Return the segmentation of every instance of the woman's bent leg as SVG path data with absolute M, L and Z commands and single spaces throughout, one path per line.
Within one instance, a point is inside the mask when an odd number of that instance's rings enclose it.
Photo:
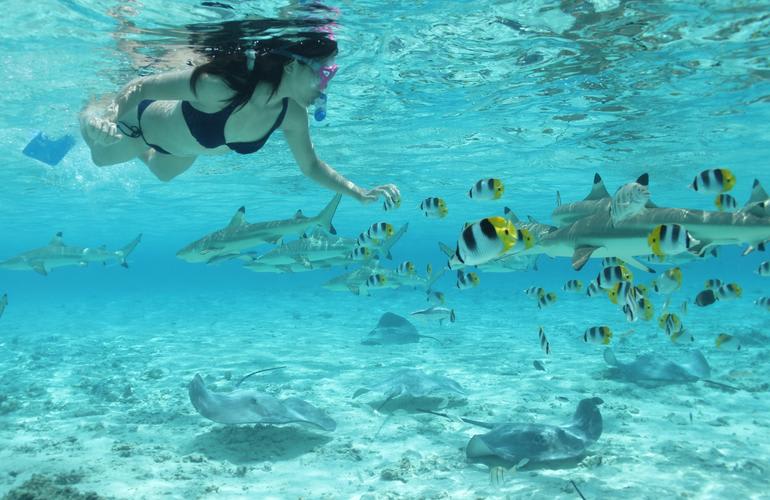
M 197 157 L 178 157 L 161 153 L 151 148 L 141 154 L 140 158 L 149 168 L 154 175 L 160 180 L 165 182 L 170 180 L 187 170 L 195 161 Z

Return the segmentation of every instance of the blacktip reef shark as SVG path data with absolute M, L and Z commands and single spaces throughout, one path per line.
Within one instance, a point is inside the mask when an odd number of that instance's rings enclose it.
M 74 266 L 85 266 L 93 262 L 100 262 L 104 264 L 113 259 L 123 267 L 128 267 L 126 259 L 140 242 L 143 235 L 138 235 L 135 239 L 119 250 L 111 251 L 104 246 L 96 247 L 86 247 L 66 246 L 63 241 L 62 232 L 57 232 L 47 246 L 27 251 L 4 261 L 0 262 L 0 269 L 17 270 L 32 270 L 42 275 L 47 275 L 49 270 L 59 267 Z
M 649 267 L 636 260 L 635 256 L 643 256 L 651 253 L 647 240 L 649 233 L 659 224 L 678 224 L 684 226 L 699 243 L 692 252 L 702 256 L 709 247 L 717 245 L 748 244 L 753 248 L 770 239 L 770 220 L 764 208 L 767 194 L 756 180 L 751 197 L 744 208 L 736 212 L 721 212 L 676 208 L 661 208 L 649 202 L 641 212 L 613 224 L 609 209 L 611 197 L 597 204 L 591 199 L 587 205 L 574 204 L 567 218 L 562 213 L 559 220 L 571 220 L 572 215 L 581 214 L 580 218 L 543 235 L 533 248 L 526 250 L 525 254 L 544 253 L 552 257 L 571 257 L 573 268 L 580 271 L 589 258 L 617 257 L 640 269 L 653 272 Z M 589 197 L 594 196 L 598 190 L 596 182 Z M 594 212 L 587 215 L 590 206 L 594 206 Z
M 339 259 L 344 262 L 353 263 L 347 257 L 352 251 L 356 244 L 355 240 L 334 235 L 327 235 L 319 227 L 311 235 L 292 241 L 284 243 L 266 253 L 252 259 L 246 266 L 252 264 L 256 266 L 264 265 L 271 266 L 283 266 L 299 263 L 311 268 L 313 263 L 335 259 Z
M 305 217 L 300 209 L 293 217 L 288 219 L 251 223 L 247 223 L 245 215 L 245 207 L 240 207 L 226 227 L 209 234 L 191 243 L 176 253 L 177 257 L 190 263 L 220 261 L 226 256 L 238 256 L 242 250 L 256 246 L 263 243 L 277 243 L 287 236 L 299 236 L 307 230 L 316 226 L 320 226 L 332 234 L 337 234 L 332 224 L 332 219 L 341 200 L 341 195 L 337 194 L 319 214 L 313 217 Z
M 376 258 L 371 260 L 363 262 L 361 266 L 352 271 L 331 279 L 322 285 L 325 289 L 333 291 L 349 291 L 355 294 L 360 295 L 365 282 L 369 276 L 376 272 L 379 268 L 379 259 Z M 390 250 L 408 230 L 408 223 L 406 223 L 392 236 L 384 241 L 377 251 L 381 255 L 390 255 Z M 350 263 L 356 262 L 354 261 L 347 261 Z

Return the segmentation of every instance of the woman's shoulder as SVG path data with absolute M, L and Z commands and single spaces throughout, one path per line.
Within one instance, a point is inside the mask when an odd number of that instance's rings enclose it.
M 205 103 L 216 103 L 229 100 L 234 96 L 235 92 L 222 77 L 204 72 L 195 80 L 195 93 L 197 101 Z M 184 71 L 187 73 L 186 78 L 190 83 L 194 69 Z
M 288 101 L 286 113 L 281 127 L 285 130 L 295 130 L 298 128 L 307 128 L 307 109 L 302 106 L 292 99 L 287 98 Z

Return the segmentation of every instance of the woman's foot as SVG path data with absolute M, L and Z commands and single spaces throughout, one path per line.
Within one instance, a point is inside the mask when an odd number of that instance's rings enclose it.
M 108 146 L 120 141 L 123 137 L 117 127 L 114 106 L 108 106 L 104 109 L 99 109 L 92 103 L 84 108 L 79 117 L 82 135 L 91 148 L 93 145 Z

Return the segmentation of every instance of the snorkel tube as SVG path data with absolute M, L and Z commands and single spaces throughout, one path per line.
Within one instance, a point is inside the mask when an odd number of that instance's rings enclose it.
M 327 112 L 326 110 L 327 106 L 327 96 L 325 93 L 321 93 L 319 97 L 313 102 L 315 107 L 313 116 L 315 120 L 319 122 L 324 120 L 326 116 Z

